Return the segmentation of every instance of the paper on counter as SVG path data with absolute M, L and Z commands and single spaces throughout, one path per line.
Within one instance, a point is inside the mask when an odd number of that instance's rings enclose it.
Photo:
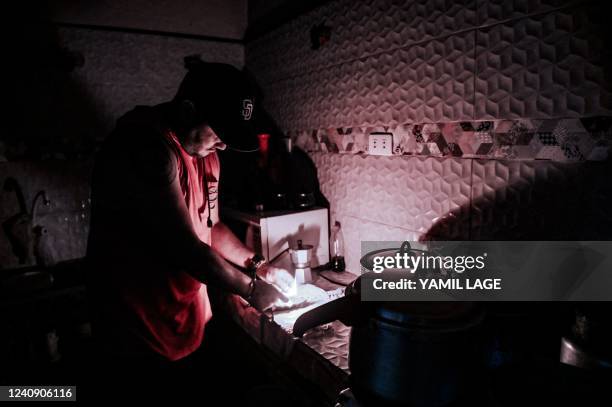
M 284 309 L 277 307 L 272 313 L 273 318 L 276 323 L 283 328 L 286 332 L 291 333 L 295 322 L 302 314 L 328 302 L 344 295 L 344 287 L 329 291 L 324 290 L 311 284 L 298 285 L 296 296 L 290 297 L 290 301 L 287 305 L 283 305 Z

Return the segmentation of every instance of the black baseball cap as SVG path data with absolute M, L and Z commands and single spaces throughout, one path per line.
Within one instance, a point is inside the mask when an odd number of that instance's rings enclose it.
M 230 149 L 242 152 L 258 151 L 257 128 L 256 122 L 257 116 L 256 101 L 257 89 L 254 83 L 246 73 L 229 64 L 215 63 L 208 63 L 200 60 L 190 61 L 186 58 L 185 65 L 188 71 L 180 85 L 174 100 L 178 101 L 189 100 L 194 104 L 198 120 L 207 123 Z

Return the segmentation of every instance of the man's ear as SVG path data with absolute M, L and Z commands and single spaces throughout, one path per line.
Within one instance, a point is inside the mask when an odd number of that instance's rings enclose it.
M 196 109 L 194 103 L 190 100 L 186 99 L 179 102 L 178 109 L 178 118 L 180 123 L 180 127 L 186 129 L 194 127 L 196 120 Z

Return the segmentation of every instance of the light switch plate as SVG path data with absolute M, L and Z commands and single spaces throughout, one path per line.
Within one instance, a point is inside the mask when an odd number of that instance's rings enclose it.
M 392 133 L 382 132 L 374 132 L 369 135 L 369 140 L 368 153 L 371 155 L 392 155 L 393 147 L 393 138 Z

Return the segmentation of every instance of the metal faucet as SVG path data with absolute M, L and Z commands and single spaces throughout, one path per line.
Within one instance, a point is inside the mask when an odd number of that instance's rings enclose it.
M 34 223 L 36 218 L 37 212 L 37 205 L 38 199 L 42 197 L 43 201 L 42 202 L 44 206 L 49 206 L 51 201 L 48 198 L 45 191 L 40 189 L 34 197 L 32 204 L 30 213 L 31 215 L 32 222 Z
M 2 226 L 12 248 L 13 252 L 17 257 L 20 264 L 24 264 L 33 263 L 35 258 L 37 263 L 44 263 L 39 255 L 40 249 L 41 237 L 48 232 L 43 226 L 35 224 L 38 206 L 37 203 L 42 197 L 42 202 L 46 207 L 51 203 L 44 190 L 38 191 L 34 197 L 29 213 L 27 209 L 22 189 L 17 180 L 11 177 L 7 179 L 4 184 L 3 189 L 8 192 L 14 192 L 16 195 L 20 211 L 3 222 Z

